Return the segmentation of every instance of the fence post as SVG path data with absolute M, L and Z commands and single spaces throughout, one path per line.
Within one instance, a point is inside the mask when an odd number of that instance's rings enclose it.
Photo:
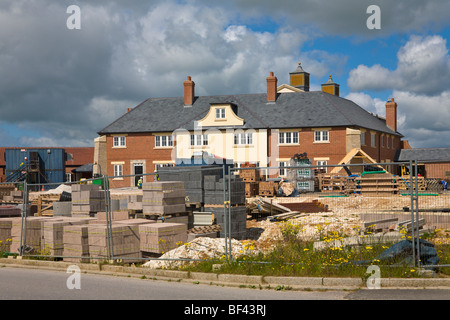
M 415 238 L 416 236 L 417 249 L 416 266 L 420 268 L 420 243 L 419 238 L 420 240 L 419 231 L 419 216 L 418 199 L 419 201 L 418 192 L 419 194 L 418 187 L 418 173 L 417 160 L 415 160 L 415 198 L 416 224 L 416 233 Z M 414 236 L 413 239 L 414 241 Z
M 225 256 L 227 263 L 228 261 L 228 255 L 227 236 L 227 228 L 228 230 L 227 221 L 228 223 L 227 214 L 227 202 L 226 191 L 226 187 L 225 172 L 226 174 L 225 168 L 225 164 L 223 164 L 222 170 L 223 176 L 224 204 L 224 231 L 225 251 Z
M 105 191 L 105 210 L 107 231 L 108 245 L 109 248 L 108 253 L 108 260 L 112 260 L 114 256 L 113 248 L 112 233 L 111 215 L 110 208 L 110 200 L 109 183 L 109 179 L 107 175 L 106 175 L 102 178 L 104 179 L 104 183 L 103 183 Z
M 413 165 L 413 160 L 409 160 L 409 169 L 410 183 L 409 187 L 410 191 L 410 205 L 411 223 L 412 231 L 411 229 L 412 241 L 412 249 L 413 263 L 415 267 L 416 255 L 415 245 L 414 236 L 414 229 L 415 231 L 414 224 L 414 209 L 415 201 L 414 192 Z M 406 236 L 407 238 L 407 233 Z
M 229 214 L 228 220 L 229 244 L 229 253 L 230 259 L 233 259 L 232 254 L 231 239 L 232 241 L 231 222 L 231 171 L 229 167 L 228 169 L 228 216 Z
M 24 180 L 23 187 L 23 207 L 21 215 L 21 232 L 19 248 L 19 255 L 22 256 L 24 251 L 23 248 L 25 246 L 26 242 L 26 219 L 28 212 L 28 189 L 27 182 L 28 181 Z

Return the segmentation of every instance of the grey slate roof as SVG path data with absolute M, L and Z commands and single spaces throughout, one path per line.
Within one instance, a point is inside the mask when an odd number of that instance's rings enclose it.
M 239 127 L 244 129 L 296 128 L 344 126 L 345 127 L 361 127 L 396 135 L 402 135 L 386 126 L 385 121 L 371 114 L 350 100 L 319 91 L 310 92 L 279 93 L 275 103 L 267 103 L 266 93 L 258 94 L 224 95 L 218 96 L 198 96 L 191 107 L 184 107 L 184 97 L 170 98 L 149 98 L 133 109 L 119 118 L 115 121 L 97 133 L 101 134 L 157 132 L 172 132 L 178 129 L 194 130 L 195 122 L 205 117 L 213 103 L 233 103 L 238 116 L 244 119 L 244 125 Z
M 412 160 L 423 161 L 428 161 L 433 162 L 431 161 L 441 162 L 445 161 L 446 162 L 450 162 L 450 148 L 413 148 L 411 149 L 402 149 L 398 151 L 395 160 L 400 162 Z

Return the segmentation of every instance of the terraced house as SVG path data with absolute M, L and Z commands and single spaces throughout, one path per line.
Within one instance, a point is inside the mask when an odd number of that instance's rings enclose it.
M 402 145 L 402 136 L 397 130 L 397 105 L 392 98 L 386 104 L 386 119 L 370 113 L 351 101 L 339 96 L 339 86 L 330 78 L 322 86 L 322 91 L 309 91 L 309 74 L 299 65 L 290 75 L 290 84 L 279 85 L 276 76 L 271 72 L 266 79 L 267 89 L 266 93 L 207 96 L 195 96 L 195 82 L 188 76 L 184 83 L 184 97 L 150 98 L 144 101 L 98 132 L 100 136 L 96 144 L 102 157 L 101 173 L 115 176 L 151 173 L 164 166 L 173 166 L 178 159 L 185 159 L 201 152 L 233 162 L 236 167 L 243 163 L 253 163 L 263 167 L 285 166 L 294 154 L 306 153 L 314 165 L 338 164 L 353 149 L 361 150 L 377 162 L 391 162 Z M 134 186 L 137 180 L 132 178 L 114 178 L 115 186 Z M 270 175 L 283 175 L 285 171 L 281 168 Z

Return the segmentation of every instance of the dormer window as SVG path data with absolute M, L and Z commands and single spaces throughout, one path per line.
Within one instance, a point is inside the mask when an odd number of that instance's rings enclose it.
M 225 108 L 217 108 L 216 111 L 216 119 L 225 119 Z

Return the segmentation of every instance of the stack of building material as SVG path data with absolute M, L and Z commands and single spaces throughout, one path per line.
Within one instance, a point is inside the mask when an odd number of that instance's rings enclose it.
M 43 222 L 44 217 L 26 217 L 26 233 L 25 229 L 22 235 L 22 217 L 16 217 L 14 218 L 3 218 L 6 219 L 11 219 L 12 223 L 11 234 L 12 243 L 11 241 L 11 252 L 18 254 L 21 240 L 21 236 L 25 237 L 25 243 L 22 243 L 22 245 L 26 244 L 30 252 L 36 252 L 41 250 L 42 220 Z
M 64 249 L 64 227 L 74 225 L 86 225 L 89 221 L 86 219 L 78 218 L 62 218 L 60 219 L 51 219 L 43 220 L 41 225 L 42 227 L 42 231 L 41 247 L 44 253 L 54 256 L 62 256 Z
M 247 210 L 246 206 L 232 206 L 228 209 L 227 207 L 224 214 L 224 207 L 206 207 L 205 205 L 205 210 L 213 213 L 215 218 L 215 223 L 221 227 L 221 229 L 219 232 L 219 237 L 225 237 L 225 230 L 227 230 L 229 236 L 231 234 L 231 237 L 237 240 L 241 240 L 245 238 L 247 229 Z M 225 215 L 227 216 L 227 226 L 225 226 Z M 230 221 L 231 223 L 231 232 L 229 231 Z M 231 216 L 231 221 L 228 220 Z M 230 210 L 230 213 L 227 211 Z
M 53 202 L 53 216 L 56 217 L 69 217 L 73 214 L 71 214 L 72 210 L 72 203 L 69 201 L 57 201 Z
M 11 242 L 11 238 L 12 220 L 10 219 L 2 219 L 4 218 L 0 219 L 0 252 L 10 252 Z
M 103 258 L 107 259 L 112 254 L 116 258 L 127 258 L 127 262 L 131 258 L 140 258 L 140 249 L 139 226 L 135 225 L 119 224 L 113 223 L 111 226 L 111 238 L 109 238 L 108 225 L 106 224 L 88 224 L 88 233 L 89 253 L 91 257 Z M 110 252 L 110 243 L 112 243 L 113 252 Z
M 19 190 L 11 190 L 10 192 L 9 190 L 9 195 L 3 195 L 3 201 L 5 202 L 16 203 L 23 202 L 23 192 Z
M 91 216 L 97 212 L 101 211 L 105 211 L 105 192 L 101 189 L 99 185 L 93 185 L 74 184 L 72 187 L 72 215 Z
M 259 183 L 258 190 L 258 194 L 261 196 L 273 196 L 277 193 L 278 189 L 278 183 L 274 181 L 260 181 Z
M 16 185 L 11 183 L 12 184 L 0 184 L 0 200 L 3 200 L 4 195 L 5 196 L 9 196 L 11 191 L 14 191 L 16 189 Z
M 158 171 L 159 181 L 183 181 L 184 183 L 186 195 L 185 199 L 186 203 L 198 203 L 202 204 L 205 203 L 205 195 L 204 188 L 207 180 L 206 176 L 218 176 L 220 179 L 223 175 L 223 169 L 221 166 L 207 165 L 196 165 L 194 166 L 166 167 Z
M 128 195 L 127 198 L 127 209 L 130 210 L 142 210 L 142 200 L 143 196 L 141 195 Z
M 88 224 L 82 224 L 80 225 L 65 225 L 63 228 L 63 256 L 63 260 L 67 262 L 90 262 L 89 255 L 88 228 Z
M 111 221 L 122 220 L 128 220 L 129 218 L 128 212 L 126 211 L 113 211 L 112 213 L 111 211 L 110 219 Z M 96 217 L 98 222 L 106 222 L 106 212 L 97 212 Z
M 216 204 L 223 205 L 224 201 L 230 201 L 230 204 L 245 204 L 245 192 L 246 184 L 237 176 L 233 175 L 230 177 L 226 175 L 224 179 L 217 176 L 205 176 L 205 191 L 204 200 L 205 206 L 212 204 Z M 230 188 L 230 192 L 228 192 L 229 186 Z
M 12 205 L 4 205 L 0 206 L 0 217 L 14 217 L 21 216 L 21 210 L 19 207 Z
M 140 243 L 140 249 L 144 255 L 147 253 L 153 253 L 160 254 L 171 250 L 175 248 L 180 244 L 184 244 L 187 240 L 187 225 L 182 223 L 152 223 L 148 224 L 143 224 L 139 225 Z
M 169 214 L 182 213 L 186 212 L 185 199 L 185 190 L 183 181 L 160 181 L 156 182 L 149 182 L 143 184 L 142 210 L 144 214 L 165 215 Z

